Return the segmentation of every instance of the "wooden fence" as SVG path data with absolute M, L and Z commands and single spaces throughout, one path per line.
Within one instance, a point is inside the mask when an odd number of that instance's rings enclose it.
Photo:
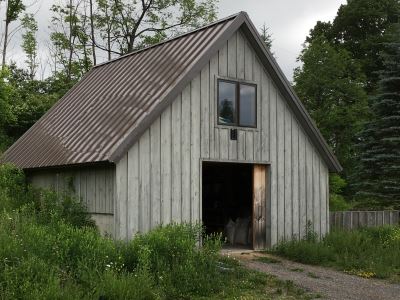
M 353 229 L 361 227 L 369 227 L 385 225 L 399 225 L 400 217 L 400 210 L 391 210 L 389 211 L 346 211 L 330 212 L 330 224 L 331 228 L 336 227 L 347 229 Z

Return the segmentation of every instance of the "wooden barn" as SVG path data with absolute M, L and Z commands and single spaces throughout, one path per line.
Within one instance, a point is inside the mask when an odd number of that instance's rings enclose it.
M 246 13 L 242 12 L 183 35 L 96 66 L 60 100 L 5 153 L 3 159 L 25 169 L 33 185 L 73 193 L 80 197 L 103 232 L 107 232 L 120 239 L 129 239 L 138 232 L 146 232 L 159 224 L 174 222 L 203 222 L 209 232 L 226 231 L 229 226 L 242 232 L 241 240 L 246 239 L 247 246 L 258 249 L 271 246 L 281 239 L 303 236 L 307 221 L 311 221 L 316 232 L 322 236 L 329 230 L 328 183 L 329 172 L 339 172 L 341 167 L 267 48 Z

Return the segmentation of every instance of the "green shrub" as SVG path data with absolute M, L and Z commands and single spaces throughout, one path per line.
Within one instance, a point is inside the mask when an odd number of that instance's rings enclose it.
M 21 206 L 32 200 L 31 194 L 27 193 L 25 181 L 25 176 L 22 170 L 19 169 L 10 164 L 0 164 L 0 211 L 7 210 L 11 210 Z
M 175 224 L 156 228 L 148 234 L 143 235 L 139 235 L 129 243 L 125 250 L 125 266 L 128 271 L 133 271 L 137 269 L 145 269 L 150 271 L 154 276 L 155 283 L 163 287 L 167 297 L 172 299 L 184 297 L 184 295 L 206 295 L 220 289 L 217 283 L 221 280 L 220 272 L 217 267 L 217 262 L 219 258 L 219 252 L 221 245 L 218 237 L 205 237 L 201 252 L 198 248 L 199 238 L 203 235 L 202 226 L 194 226 L 187 224 Z M 213 282 L 208 279 L 213 277 Z

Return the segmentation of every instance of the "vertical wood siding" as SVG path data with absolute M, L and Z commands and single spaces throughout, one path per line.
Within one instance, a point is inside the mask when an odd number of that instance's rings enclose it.
M 114 199 L 116 198 L 115 191 L 115 166 L 109 167 L 88 167 L 76 169 L 63 169 L 29 172 L 28 177 L 33 186 L 49 189 L 59 193 L 67 193 L 79 197 L 86 207 L 92 218 L 96 223 L 101 233 L 106 234 L 114 234 L 115 230 L 114 215 Z M 130 226 L 118 226 L 127 230 Z M 119 199 L 126 197 L 128 195 L 119 195 Z M 123 174 L 120 170 L 117 174 Z M 122 201 L 121 205 L 126 204 Z
M 195 222 L 201 221 L 201 159 L 238 161 L 247 160 L 270 163 L 267 188 L 267 245 L 276 244 L 280 239 L 303 236 L 307 221 L 311 221 L 317 233 L 323 235 L 328 229 L 328 171 L 327 167 L 261 63 L 243 34 L 239 30 L 227 42 L 182 92 L 117 164 L 116 173 L 117 196 L 116 215 L 120 221 L 116 223 L 116 233 L 119 238 L 129 238 L 137 232 L 145 232 L 157 224 L 182 221 Z M 257 84 L 257 120 L 258 124 L 256 129 L 238 129 L 238 137 L 236 141 L 230 140 L 229 127 L 216 125 L 216 81 L 218 77 L 246 80 Z
M 113 214 L 114 208 L 114 185 L 115 167 L 86 167 L 88 168 L 74 169 L 64 169 L 44 171 L 36 171 L 28 173 L 28 177 L 33 186 L 54 190 L 55 192 L 60 193 L 67 192 L 80 198 L 87 207 L 89 213 L 109 214 Z

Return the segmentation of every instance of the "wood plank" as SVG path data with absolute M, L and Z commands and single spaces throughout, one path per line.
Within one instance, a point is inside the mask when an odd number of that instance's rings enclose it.
M 107 200 L 106 193 L 107 184 L 106 186 L 106 173 L 105 169 L 101 168 L 97 168 L 95 172 L 95 181 L 96 187 L 95 185 L 96 193 L 96 202 L 98 203 L 97 212 L 102 213 L 107 213 L 106 204 Z
M 245 55 L 244 51 L 245 43 L 245 39 L 243 35 L 239 30 L 237 33 L 237 78 L 240 79 L 244 79 L 245 69 L 245 60 L 244 55 Z
M 87 179 L 88 171 L 86 170 L 81 170 L 80 175 L 80 186 L 79 197 L 80 197 L 82 202 L 86 207 L 86 209 L 90 212 L 88 204 L 86 195 Z
M 201 112 L 200 120 L 201 130 L 200 142 L 201 148 L 201 157 L 206 158 L 210 158 L 210 120 L 214 116 L 210 114 L 210 98 L 209 100 L 210 93 L 209 88 L 210 90 L 210 82 L 209 78 L 210 74 L 209 65 L 208 63 L 201 71 L 201 88 L 200 92 Z
M 176 222 L 180 222 L 182 217 L 181 216 L 182 197 L 181 190 L 182 177 L 181 170 L 181 129 L 182 125 L 181 114 L 181 108 L 182 98 L 180 94 L 177 99 L 172 103 L 172 168 L 172 212 L 171 210 L 172 217 L 172 221 Z
M 171 207 L 172 203 L 171 198 L 171 188 L 172 184 L 171 167 L 171 155 L 172 147 L 171 140 L 171 105 L 161 114 L 161 180 L 161 223 L 166 224 L 171 223 Z
M 271 174 L 270 181 L 271 179 L 270 187 L 271 191 L 270 198 L 271 203 L 270 207 L 271 210 L 269 214 L 271 219 L 271 246 L 275 245 L 278 241 L 278 196 L 277 192 L 278 172 L 277 149 L 277 132 L 276 128 L 277 122 L 276 116 L 277 118 L 277 91 L 271 83 L 270 88 L 270 99 L 269 122 L 269 140 L 270 148 Z
M 322 162 L 320 164 L 320 209 L 321 213 L 320 218 L 320 224 L 321 236 L 324 236 L 327 232 L 327 224 L 329 221 L 327 218 L 327 203 L 326 194 L 327 196 L 326 189 L 327 189 L 326 182 L 327 184 L 326 176 L 328 176 L 328 173 L 326 165 Z M 352 227 L 352 223 L 350 226 Z
M 219 72 L 219 76 L 228 76 L 228 43 L 225 43 L 223 47 L 219 50 L 219 58 L 218 63 L 219 69 L 218 74 Z
M 127 239 L 127 195 L 128 189 L 127 174 L 128 160 L 127 155 L 124 155 L 121 160 L 117 163 L 116 168 L 116 176 L 117 196 L 115 216 L 115 234 L 118 239 Z
M 298 174 L 299 180 L 299 226 L 300 238 L 304 237 L 307 221 L 307 195 L 306 164 L 305 166 L 306 160 L 306 138 L 304 133 L 300 127 L 299 130 L 299 161 L 298 168 L 299 176 Z
M 285 226 L 285 238 L 289 240 L 292 238 L 292 224 L 293 220 L 292 211 L 292 155 L 291 151 L 292 145 L 291 146 L 292 130 L 292 118 L 290 110 L 285 103 L 284 128 L 284 194 Z
M 224 128 L 220 128 L 219 131 L 219 147 L 220 153 L 219 158 L 222 159 L 229 159 L 229 138 L 230 138 L 229 134 L 229 129 Z
M 139 197 L 140 209 L 140 232 L 145 233 L 149 231 L 151 227 L 151 210 L 150 187 L 151 189 L 150 180 L 150 133 L 147 129 L 143 134 L 139 140 L 139 153 L 140 175 L 139 180 L 140 193 Z
M 161 217 L 161 187 L 162 183 L 165 179 L 163 173 L 161 177 L 161 164 L 169 162 L 164 153 L 165 149 L 163 148 L 161 151 L 161 127 L 165 125 L 160 121 L 163 117 L 164 113 L 154 121 L 150 128 L 150 208 L 151 212 L 150 227 L 153 228 L 162 222 Z M 170 111 L 170 107 L 166 108 Z M 161 154 L 163 156 L 160 160 Z
M 320 178 L 320 167 L 319 165 L 320 163 L 318 155 L 314 149 L 313 151 L 313 215 L 314 223 L 313 221 L 315 233 L 316 232 L 320 237 L 321 231 L 321 225 L 320 218 L 321 214 L 320 205 L 320 194 L 319 190 L 320 182 L 319 184 Z
M 270 143 L 269 121 L 270 103 L 271 92 L 269 87 L 270 81 L 268 76 L 262 68 L 261 77 L 262 75 L 261 81 L 262 79 L 260 91 L 261 89 L 260 113 L 261 117 L 260 118 L 261 140 L 261 160 L 266 161 L 270 161 L 269 147 Z
M 285 109 L 283 100 L 281 98 L 278 94 L 277 107 L 277 114 L 276 118 L 277 122 L 276 128 L 277 132 L 277 166 L 278 170 L 277 181 L 277 190 L 278 212 L 278 240 L 283 239 L 285 236 L 285 179 L 285 160 L 284 147 L 285 143 L 284 122 L 285 118 L 284 109 Z
M 256 56 L 254 54 L 253 63 L 253 76 L 252 80 L 257 83 L 257 97 L 256 101 L 257 105 L 256 115 L 257 121 L 257 130 L 253 131 L 253 144 L 254 160 L 261 161 L 261 138 L 262 122 L 261 117 L 262 105 L 261 100 L 262 94 L 261 71 L 261 64 Z
M 306 138 L 306 160 L 305 164 L 306 170 L 306 210 L 307 222 L 310 221 L 314 224 L 314 220 L 313 218 L 314 214 L 313 209 L 314 209 L 313 204 L 313 183 L 314 185 L 313 178 L 313 163 L 312 146 L 309 141 L 307 137 Z
M 244 45 L 245 53 L 245 79 L 248 80 L 252 80 L 253 74 L 253 52 L 250 45 L 247 40 L 246 38 L 245 40 L 245 47 Z
M 232 78 L 236 78 L 236 71 L 237 51 L 237 33 L 234 33 L 228 40 L 228 47 L 227 51 L 228 61 L 227 68 L 228 66 L 228 71 L 227 75 Z
M 181 163 L 182 169 L 181 175 L 182 189 L 182 222 L 190 222 L 191 202 L 191 184 L 190 186 L 191 178 L 191 114 L 191 89 L 189 84 L 182 92 L 182 113 L 181 120 L 182 124 L 181 131 L 181 155 L 182 159 Z
M 200 210 L 200 145 L 200 137 L 201 133 L 200 118 L 200 114 L 196 113 L 196 112 L 200 111 L 201 84 L 200 79 L 200 74 L 192 80 L 191 91 L 191 106 L 192 110 L 191 123 L 191 222 L 193 223 L 201 221 Z
M 114 213 L 114 201 L 116 192 L 115 188 L 115 184 L 116 180 L 115 175 L 116 173 L 115 168 L 109 168 L 108 171 L 108 179 L 109 177 L 108 184 L 109 188 L 107 189 L 108 193 L 108 197 L 109 199 L 108 204 L 109 202 L 108 211 L 110 213 Z
M 246 144 L 245 148 L 246 160 L 254 160 L 254 132 L 252 131 L 247 131 L 245 132 L 246 138 Z
M 300 213 L 299 204 L 299 175 L 299 144 L 298 140 L 299 134 L 299 129 L 298 124 L 296 119 L 292 115 L 292 159 L 291 157 L 292 165 L 291 175 L 292 177 L 292 235 L 296 238 L 300 238 L 300 216 L 299 211 Z
M 210 158 L 214 158 L 218 157 L 219 149 L 216 149 L 215 132 L 215 126 L 217 115 L 216 110 L 217 104 L 216 81 L 216 77 L 218 74 L 218 54 L 212 57 L 209 64 L 209 105 L 210 117 L 209 121 L 210 123 L 209 130 L 210 152 Z
M 127 210 L 128 214 L 127 221 L 127 232 L 128 238 L 132 237 L 140 231 L 139 216 L 139 202 L 140 192 L 139 183 L 140 185 L 139 174 L 140 169 L 139 166 L 139 143 L 135 143 L 128 152 L 128 187 L 128 197 Z
M 93 169 L 89 169 L 88 173 L 87 182 L 87 187 L 86 194 L 88 206 L 89 211 L 95 213 L 95 212 L 99 212 L 97 205 L 98 207 L 96 196 L 96 174 L 94 170 Z M 59 179 L 59 191 L 63 191 L 63 181 L 60 174 Z
M 238 147 L 237 154 L 238 160 L 245 160 L 246 158 L 246 132 L 242 130 L 238 130 L 237 149 Z
M 266 245 L 265 238 L 266 240 L 266 234 L 265 230 L 266 220 L 265 212 L 266 190 L 265 186 L 266 184 L 266 165 L 254 165 L 253 168 L 253 227 L 253 248 L 256 250 L 260 249 L 264 249 Z

